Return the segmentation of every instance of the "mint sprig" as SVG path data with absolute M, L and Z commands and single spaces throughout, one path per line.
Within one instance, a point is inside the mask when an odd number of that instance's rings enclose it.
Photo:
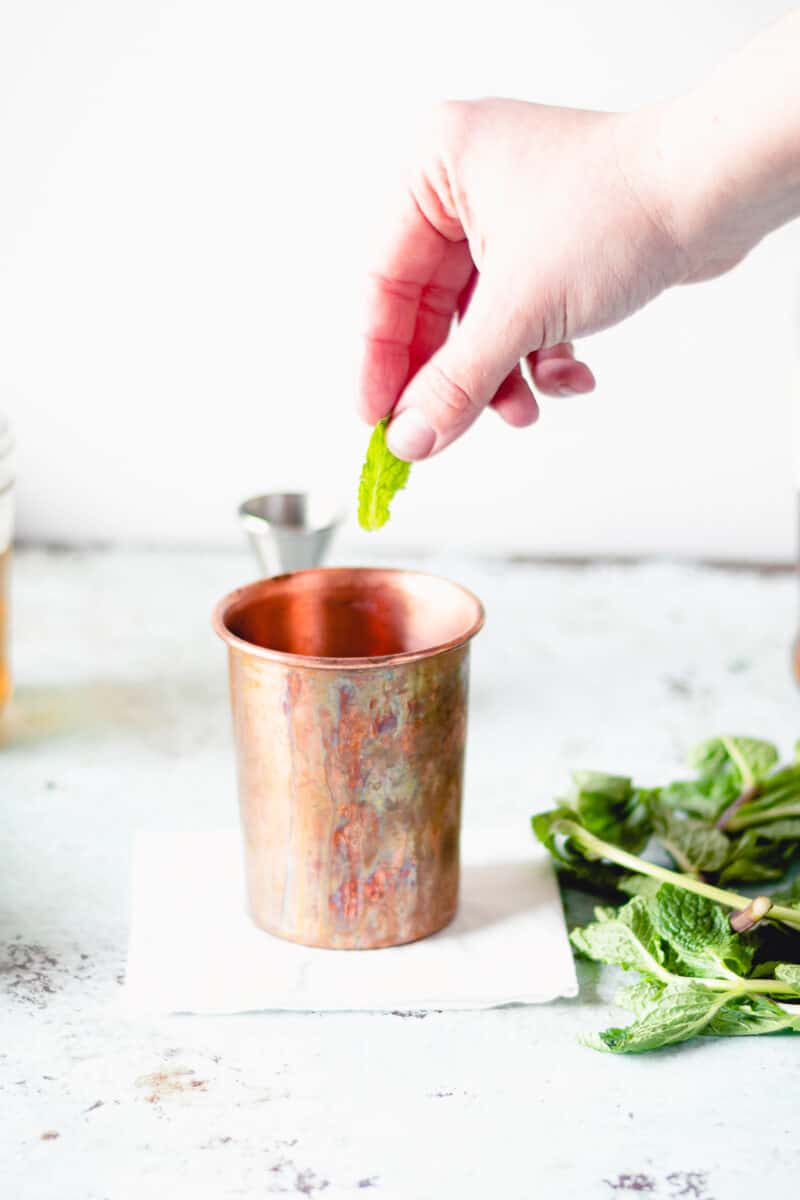
M 638 973 L 639 980 L 618 998 L 635 1016 L 631 1025 L 607 1030 L 589 1041 L 595 1048 L 628 1053 L 652 1049 L 703 1034 L 734 1035 L 800 1030 L 800 882 L 783 892 L 751 897 L 721 885 L 737 880 L 753 882 L 780 878 L 800 857 L 800 761 L 776 770 L 778 752 L 770 742 L 729 736 L 708 740 L 691 753 L 697 777 L 656 788 L 637 788 L 629 777 L 575 771 L 571 791 L 550 811 L 532 817 L 533 831 L 557 862 L 565 882 L 628 902 L 595 910 L 595 921 L 571 933 L 572 945 L 585 957 Z
M 698 1034 L 757 1034 L 780 1031 L 800 1031 L 800 966 L 779 963 L 772 975 L 753 977 L 749 974 L 757 947 L 756 939 L 732 933 L 717 904 L 665 883 L 652 898 L 637 896 L 612 915 L 606 910 L 596 910 L 596 921 L 571 933 L 573 947 L 586 958 L 639 972 L 640 981 L 617 995 L 618 1004 L 634 1013 L 634 1021 L 626 1027 L 612 1027 L 585 1040 L 591 1047 L 618 1053 L 637 1053 L 688 1040 Z M 783 1009 L 777 1001 L 798 1000 L 797 1013 Z

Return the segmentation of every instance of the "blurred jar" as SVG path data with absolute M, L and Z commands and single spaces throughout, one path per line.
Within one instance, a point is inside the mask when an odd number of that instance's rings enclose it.
M 795 562 L 795 573 L 800 579 L 800 362 L 795 361 L 791 382 L 792 386 L 793 452 L 793 461 L 795 496 L 795 510 L 796 528 L 798 536 L 797 550 Z M 792 665 L 796 683 L 800 686 L 800 622 L 799 620 L 792 646 Z
M 13 462 L 13 443 L 8 422 L 0 414 L 0 714 L 11 694 L 11 678 L 9 662 L 10 563 L 13 526 L 14 471 Z

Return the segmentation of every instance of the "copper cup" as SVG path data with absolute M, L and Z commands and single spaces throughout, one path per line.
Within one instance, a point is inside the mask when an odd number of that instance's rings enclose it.
M 347 949 L 377 948 L 413 941 L 437 931 L 450 921 L 457 910 L 462 783 L 467 715 L 469 642 L 484 624 L 481 604 L 470 592 L 446 580 L 411 571 L 362 568 L 311 569 L 263 580 L 231 593 L 217 606 L 213 626 L 228 646 L 230 677 L 249 906 L 255 924 L 271 933 L 306 945 Z

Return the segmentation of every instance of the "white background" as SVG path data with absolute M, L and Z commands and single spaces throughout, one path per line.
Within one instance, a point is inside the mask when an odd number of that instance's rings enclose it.
M 0 407 L 11 413 L 19 444 L 19 531 L 28 540 L 238 543 L 234 506 L 248 493 L 290 485 L 353 491 L 367 435 L 352 409 L 352 378 L 365 247 L 413 120 L 436 97 L 495 93 L 584 106 L 631 107 L 685 87 L 754 30 L 792 5 L 764 0 L 606 0 L 364 3 L 162 2 L 0 2 Z M 547 402 L 540 426 L 520 434 L 488 415 L 459 447 L 415 470 L 381 545 L 417 549 L 455 544 L 486 551 L 655 553 L 765 559 L 791 557 L 794 546 L 790 384 L 799 336 L 800 222 L 774 236 L 729 278 L 667 295 L 641 315 L 583 347 L 601 385 L 594 397 Z M 366 545 L 352 529 L 348 553 Z

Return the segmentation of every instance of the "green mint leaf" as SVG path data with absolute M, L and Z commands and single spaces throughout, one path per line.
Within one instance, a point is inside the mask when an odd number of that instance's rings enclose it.
M 708 821 L 715 821 L 719 814 L 736 800 L 741 790 L 738 779 L 730 774 L 719 776 L 712 776 L 694 781 L 676 781 L 660 789 L 659 798 L 661 805 Z
M 700 985 L 674 985 L 663 988 L 648 1002 L 640 996 L 639 1010 L 633 1022 L 626 1027 L 612 1027 L 586 1040 L 594 1048 L 617 1053 L 638 1053 L 685 1041 L 705 1031 L 733 999 L 729 993 L 712 991 Z
M 386 443 L 386 429 L 389 418 L 384 418 L 373 428 L 359 482 L 358 515 L 360 525 L 367 531 L 374 531 L 386 524 L 390 516 L 390 503 L 397 492 L 406 486 L 410 470 L 410 463 L 400 460 L 391 452 Z
M 632 896 L 654 897 L 663 884 L 658 880 L 648 876 L 631 874 L 620 878 L 617 887 L 624 895 Z
M 630 1012 L 635 1016 L 642 1016 L 647 1013 L 663 993 L 666 985 L 653 979 L 641 978 L 635 983 L 629 985 L 619 990 L 615 997 L 615 1002 L 617 1006 Z
M 663 883 L 655 896 L 637 896 L 619 909 L 597 909 L 594 923 L 572 931 L 571 940 L 574 947 L 590 959 L 637 971 L 661 983 L 673 983 L 683 978 L 732 979 L 732 986 L 750 970 L 756 941 L 732 932 L 727 914 L 720 905 L 695 894 Z
M 800 1032 L 800 1007 L 795 1014 L 790 1006 L 783 1006 L 763 996 L 714 991 L 699 984 L 663 986 L 647 982 L 627 989 L 617 997 L 617 1003 L 634 1014 L 634 1021 L 626 1027 L 611 1028 L 586 1040 L 594 1048 L 619 1053 L 638 1053 L 685 1041 L 697 1035 L 726 1036 L 751 1036 L 787 1031 Z
M 755 858 L 750 858 L 745 855 L 738 855 L 727 865 L 719 877 L 719 882 L 723 884 L 736 883 L 754 883 L 770 881 L 779 878 L 783 873 L 783 869 L 772 866 Z
M 772 893 L 772 897 L 773 901 L 790 907 L 796 907 L 800 908 L 800 876 L 798 876 L 786 887 Z
M 655 836 L 671 856 L 680 870 L 690 873 L 718 872 L 730 857 L 731 843 L 725 834 L 706 821 L 697 818 L 681 817 L 659 801 L 650 806 Z
M 800 817 L 768 822 L 749 828 L 734 840 L 729 860 L 720 876 L 721 882 L 736 881 L 754 882 L 781 878 L 789 867 L 800 858 Z
M 792 766 L 776 772 L 746 791 L 722 818 L 722 825 L 727 833 L 737 833 L 768 822 L 778 822 L 790 819 L 800 819 L 800 768 Z
M 587 858 L 581 846 L 573 839 L 562 837 L 559 828 L 564 820 L 574 821 L 575 815 L 573 810 L 562 803 L 558 808 L 534 815 L 531 819 L 531 826 L 536 837 L 548 850 L 552 856 L 559 864 L 569 867 L 577 867 L 587 862 Z
M 575 820 L 575 811 L 565 806 L 531 817 L 531 825 L 535 836 L 547 849 L 558 866 L 561 884 L 604 897 L 619 900 L 623 882 L 634 878 L 620 867 L 610 862 L 599 862 L 586 856 L 582 847 L 575 840 L 558 834 L 558 826 L 564 820 Z
M 651 907 L 652 901 L 636 896 L 618 911 L 597 910 L 595 922 L 572 931 L 570 939 L 575 948 L 590 959 L 633 970 L 665 983 L 671 982 L 671 975 L 664 965 L 664 954 L 661 940 L 652 919 Z
M 633 786 L 630 778 L 585 771 L 574 771 L 572 777 L 572 790 L 564 802 L 585 828 L 603 840 L 620 846 L 635 854 L 645 847 L 651 833 L 651 822 L 646 800 Z
M 703 742 L 692 750 L 689 757 L 690 764 L 696 768 L 701 777 L 733 775 L 742 789 L 750 787 L 766 778 L 778 762 L 778 751 L 772 743 L 752 738 L 722 736 Z
M 755 946 L 754 940 L 732 932 L 727 912 L 720 905 L 701 896 L 664 883 L 649 904 L 650 917 L 654 929 L 663 940 L 662 958 L 673 974 L 695 977 L 719 978 L 745 976 L 751 968 Z
M 557 840 L 557 826 L 560 820 L 566 815 L 564 809 L 559 808 L 536 814 L 531 817 L 531 825 L 534 835 L 548 850 L 553 858 L 560 863 L 571 865 L 571 859 L 565 856 L 563 844 Z
M 609 803 L 617 803 L 626 804 L 630 799 L 633 793 L 633 787 L 632 780 L 628 777 L 587 770 L 573 770 L 571 776 L 575 795 L 582 792 L 593 793 L 605 797 Z
M 762 996 L 740 996 L 718 1010 L 702 1032 L 709 1035 L 724 1036 L 752 1036 L 787 1031 L 800 1032 L 800 1007 L 794 1013 L 791 1006 L 784 1006 Z

